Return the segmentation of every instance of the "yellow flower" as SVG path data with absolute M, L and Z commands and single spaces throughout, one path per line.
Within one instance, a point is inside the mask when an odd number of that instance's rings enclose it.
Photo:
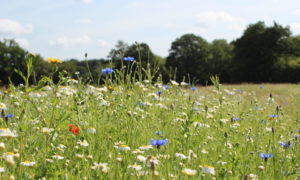
M 108 88 L 110 91 L 114 91 L 114 88 L 110 85 L 109 84 Z
M 48 59 L 48 63 L 62 63 L 60 59 L 59 58 L 55 58 L 49 57 Z

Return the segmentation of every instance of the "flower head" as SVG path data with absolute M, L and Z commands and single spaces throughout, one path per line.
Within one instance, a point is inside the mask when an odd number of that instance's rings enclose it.
M 289 140 L 287 143 L 283 142 L 280 142 L 280 145 L 285 148 L 288 148 L 292 146 L 291 142 Z
M 267 153 L 261 153 L 258 155 L 266 161 L 269 159 L 267 158 L 272 158 L 273 156 L 273 154 Z
M 49 57 L 48 59 L 48 63 L 62 63 L 60 59 L 59 58 L 55 58 Z
M 107 74 L 111 74 L 113 71 L 113 69 L 109 68 L 104 68 L 106 69 L 102 69 L 102 74 L 106 75 Z
M 166 139 L 158 139 L 160 140 L 151 139 L 150 143 L 154 146 L 158 146 L 157 147 L 159 150 L 160 146 L 163 146 L 167 144 L 168 140 Z
M 18 135 L 16 133 L 11 131 L 10 129 L 6 128 L 0 128 L 0 136 L 5 137 L 12 138 L 13 137 L 17 137 Z
M 133 57 L 127 56 L 129 57 L 124 57 L 123 60 L 127 62 L 133 62 L 134 61 L 134 57 Z
M 122 151 L 126 151 L 130 150 L 130 147 L 128 145 L 122 144 L 118 146 L 117 145 L 117 149 Z
M 188 176 L 192 176 L 196 174 L 197 172 L 197 170 L 186 168 L 185 167 L 182 171 L 182 173 Z
M 215 171 L 214 167 L 206 165 L 202 166 L 202 171 L 203 173 L 215 175 Z
M 26 166 L 34 166 L 35 164 L 35 162 L 32 162 L 27 160 L 25 161 L 20 163 L 21 165 Z
M 275 114 L 272 114 L 271 116 L 270 114 L 268 120 L 273 120 L 279 116 Z
M 71 132 L 76 136 L 77 136 L 79 132 L 79 128 L 78 127 L 73 125 L 74 124 L 69 124 L 69 131 Z
M 191 89 L 192 91 L 196 91 L 198 89 L 196 87 L 192 87 Z
M 89 146 L 89 144 L 86 140 L 82 140 L 84 141 L 80 141 L 76 143 L 80 145 L 80 146 L 84 146 L 85 147 Z

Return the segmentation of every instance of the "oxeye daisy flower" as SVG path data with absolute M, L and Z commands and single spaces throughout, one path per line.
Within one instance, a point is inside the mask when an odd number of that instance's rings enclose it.
M 80 146 L 87 147 L 89 146 L 89 144 L 85 139 L 84 141 L 80 141 L 76 143 L 80 145 Z
M 104 68 L 106 69 L 102 69 L 102 74 L 107 75 L 107 74 L 111 74 L 113 71 L 114 73 L 113 69 L 109 68 Z
M 60 160 L 64 159 L 64 157 L 59 155 L 55 155 L 51 157 L 54 159 L 56 159 Z
M 0 108 L 1 110 L 5 110 L 6 108 L 6 104 L 2 103 L 0 103 Z
M 182 173 L 188 176 L 194 176 L 197 172 L 197 170 L 186 168 L 185 167 L 182 171 Z
M 0 166 L 0 173 L 5 172 L 5 168 Z
M 92 134 L 95 134 L 96 133 L 96 129 L 94 128 L 88 128 L 87 131 L 88 132 Z
M 10 138 L 19 136 L 16 134 L 17 133 L 11 131 L 10 129 L 6 128 L 0 128 L 0 136 Z
M 175 81 L 172 80 L 170 81 L 172 85 L 178 86 L 180 84 Z
M 128 168 L 133 169 L 137 171 L 138 171 L 142 170 L 142 166 L 141 165 L 133 164 L 134 165 L 129 165 Z
M 141 150 L 147 150 L 152 149 L 152 146 L 150 145 L 144 145 L 138 148 Z
M 53 163 L 54 162 L 53 159 L 45 159 L 46 162 Z
M 25 161 L 20 163 L 21 165 L 26 166 L 34 166 L 35 164 L 35 162 L 32 162 L 27 160 Z
M 163 146 L 167 144 L 168 140 L 166 139 L 158 139 L 160 140 L 151 139 L 150 143 L 154 146 L 156 146 L 158 150 L 160 147 L 161 146 Z
M 109 169 L 108 164 L 109 163 L 100 163 L 102 162 L 98 163 L 94 162 L 93 164 L 95 164 L 90 168 L 94 170 L 101 169 L 101 170 L 103 173 L 107 173 Z
M 180 85 L 183 86 L 187 86 L 191 84 L 185 82 L 181 82 Z
M 42 131 L 44 134 L 49 134 L 53 131 L 55 130 L 52 128 L 44 127 L 43 126 Z
M 140 150 L 141 149 L 137 149 L 131 152 L 134 154 L 141 154 L 145 152 Z
M 0 150 L 1 150 L 5 149 L 5 145 L 2 141 L 0 144 Z
M 133 57 L 127 56 L 129 57 L 125 57 L 122 59 L 126 62 L 133 62 L 134 61 L 134 57 Z
M 187 159 L 187 157 L 183 154 L 179 153 L 175 153 L 175 157 L 177 157 L 183 160 L 183 159 Z
M 122 144 L 118 146 L 117 145 L 117 149 L 122 151 L 126 151 L 130 150 L 130 147 L 128 145 Z
M 206 165 L 205 165 L 201 167 L 203 173 L 215 175 L 215 171 L 214 167 Z
M 147 160 L 147 158 L 141 155 L 139 155 L 138 154 L 137 159 L 142 162 L 146 162 Z

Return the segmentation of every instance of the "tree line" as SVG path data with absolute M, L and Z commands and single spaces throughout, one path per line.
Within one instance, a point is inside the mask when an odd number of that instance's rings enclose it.
M 33 75 L 29 82 L 34 84 L 43 76 L 47 76 L 51 75 L 54 79 L 58 79 L 59 72 L 67 72 L 76 79 L 78 75 L 87 82 L 91 82 L 91 77 L 101 77 L 101 69 L 108 67 L 115 69 L 120 69 L 125 64 L 123 57 L 132 57 L 139 62 L 144 69 L 156 69 L 156 77 L 160 76 L 166 83 L 170 80 L 183 81 L 198 84 L 207 84 L 211 76 L 216 75 L 219 77 L 222 83 L 240 83 L 244 82 L 255 83 L 269 82 L 274 83 L 283 82 L 298 83 L 300 75 L 300 35 L 296 36 L 292 36 L 290 29 L 274 22 L 273 26 L 266 26 L 264 22 L 260 21 L 254 24 L 250 24 L 244 31 L 242 36 L 230 42 L 222 39 L 218 39 L 211 42 L 206 41 L 203 37 L 193 34 L 185 34 L 173 41 L 169 50 L 169 54 L 166 58 L 154 54 L 146 43 L 136 43 L 129 45 L 122 41 L 118 41 L 116 45 L 109 53 L 106 59 L 87 59 L 89 54 L 85 54 L 85 59 L 81 60 L 74 59 L 66 60 L 57 66 L 57 71 L 52 75 L 54 66 L 48 64 L 47 60 L 43 59 L 40 55 L 36 55 L 33 61 Z M 12 82 L 16 84 L 22 83 L 22 80 L 15 71 L 16 68 L 25 73 L 26 71 L 25 60 L 29 53 L 23 49 L 13 40 L 4 40 L 0 42 L 0 83 L 5 84 Z M 135 69 L 136 64 L 131 70 Z

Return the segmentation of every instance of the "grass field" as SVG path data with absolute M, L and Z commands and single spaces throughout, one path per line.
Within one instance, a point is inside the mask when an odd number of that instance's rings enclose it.
M 11 178 L 20 179 L 165 179 L 296 179 L 300 177 L 299 164 L 300 155 L 298 142 L 299 132 L 300 85 L 287 84 L 261 84 L 223 85 L 218 89 L 214 86 L 192 88 L 188 85 L 184 86 L 142 83 L 136 83 L 131 87 L 114 85 L 107 87 L 96 87 L 79 84 L 74 81 L 65 86 L 47 86 L 38 91 L 25 92 L 15 86 L 0 93 L 0 106 L 2 110 L 0 124 L 0 151 L 2 155 L 0 174 L 2 180 Z

